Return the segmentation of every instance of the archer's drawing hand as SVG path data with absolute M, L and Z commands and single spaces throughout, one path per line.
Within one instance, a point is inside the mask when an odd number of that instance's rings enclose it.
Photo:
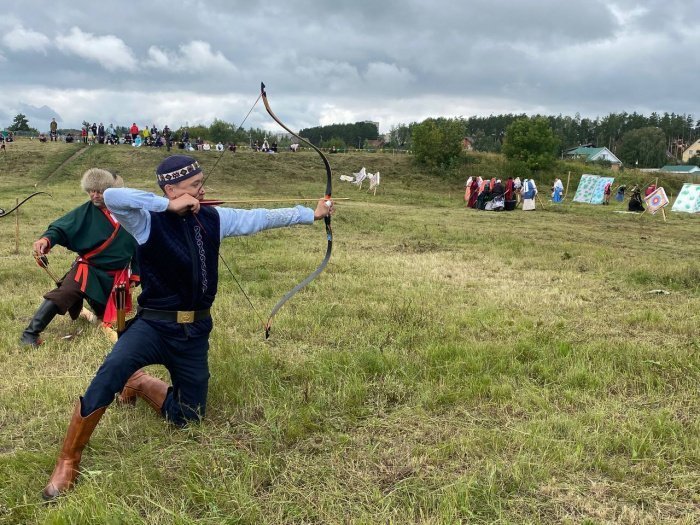
M 48 253 L 50 249 L 49 241 L 45 238 L 41 238 L 33 243 L 33 248 L 34 252 L 40 255 L 44 255 Z
M 169 201 L 167 209 L 180 215 L 185 215 L 189 213 L 198 213 L 200 209 L 200 201 L 196 198 L 188 194 L 184 194 L 174 199 Z
M 334 214 L 335 210 L 333 201 L 330 199 L 321 198 L 318 202 L 315 210 L 314 211 L 314 220 L 319 220 L 330 216 Z

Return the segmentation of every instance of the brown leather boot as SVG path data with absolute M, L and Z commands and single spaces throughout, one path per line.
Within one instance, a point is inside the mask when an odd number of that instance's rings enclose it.
M 78 470 L 83 450 L 101 417 L 105 413 L 106 407 L 99 408 L 86 417 L 81 417 L 81 402 L 80 399 L 77 403 L 52 475 L 42 494 L 45 500 L 52 500 L 72 487 L 78 475 Z
M 142 370 L 139 370 L 131 376 L 122 390 L 118 397 L 118 403 L 134 405 L 137 397 L 141 397 L 161 416 L 161 409 L 168 393 L 168 384 L 161 380 L 149 375 Z

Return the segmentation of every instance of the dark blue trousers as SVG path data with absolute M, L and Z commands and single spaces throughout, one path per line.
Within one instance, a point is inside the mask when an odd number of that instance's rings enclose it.
M 182 426 L 189 421 L 200 420 L 205 414 L 209 375 L 208 362 L 208 339 L 212 324 L 210 319 L 187 325 L 158 321 L 146 321 L 138 317 L 121 336 L 98 370 L 83 397 L 81 414 L 85 416 L 97 409 L 108 405 L 114 400 L 115 394 L 120 392 L 132 374 L 143 367 L 154 364 L 162 364 L 169 371 L 172 383 L 162 408 L 162 415 L 175 425 Z

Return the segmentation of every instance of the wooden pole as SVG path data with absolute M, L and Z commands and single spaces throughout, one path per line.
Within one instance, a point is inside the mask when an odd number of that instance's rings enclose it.
M 15 217 L 15 254 L 19 254 L 19 217 L 20 211 L 18 207 L 15 211 L 16 212 Z M 16 198 L 16 206 L 20 205 L 19 204 L 19 198 Z
M 540 203 L 543 209 L 546 209 L 546 207 L 538 192 L 536 195 L 537 199 Z
M 567 182 L 567 183 L 564 196 L 562 200 L 562 201 L 566 200 L 568 193 L 569 186 L 571 173 L 572 172 L 568 171 Z
M 666 217 L 664 208 L 662 207 L 661 209 L 663 218 L 664 220 L 665 223 L 666 221 Z

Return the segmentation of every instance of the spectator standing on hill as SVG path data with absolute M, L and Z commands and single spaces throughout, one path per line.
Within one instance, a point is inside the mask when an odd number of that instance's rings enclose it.
M 134 122 L 130 128 L 130 132 L 132 141 L 135 141 L 136 139 L 139 134 L 139 130 L 138 126 Z
M 171 148 L 171 131 L 170 129 L 166 124 L 163 129 L 163 138 L 164 136 L 167 151 L 169 152 Z
M 87 129 L 86 127 L 82 127 L 81 132 L 81 138 L 83 143 L 86 144 L 88 143 L 88 136 Z
M 102 122 L 101 121 L 97 129 L 97 131 L 98 143 L 103 144 L 104 144 L 105 140 L 105 130 L 104 126 Z
M 33 251 L 39 256 L 45 256 L 55 245 L 60 245 L 78 254 L 69 271 L 57 284 L 56 288 L 44 295 L 44 300 L 21 336 L 21 344 L 35 347 L 41 345 L 40 334 L 56 315 L 64 315 L 68 313 L 73 320 L 78 319 L 85 299 L 98 317 L 102 318 L 110 299 L 113 286 L 117 280 L 128 279 L 128 270 L 137 245 L 134 238 L 121 227 L 105 207 L 103 193 L 106 189 L 123 185 L 122 179 L 103 169 L 93 168 L 85 172 L 81 181 L 81 187 L 89 196 L 90 200 L 50 224 L 41 238 L 33 243 Z M 130 279 L 138 281 L 137 275 L 132 275 Z
M 142 292 L 138 299 L 140 311 L 105 359 L 84 395 L 77 401 L 55 469 L 43 492 L 44 499 L 53 499 L 72 487 L 77 476 L 82 452 L 101 417 L 118 392 L 123 403 L 132 403 L 140 396 L 162 417 L 178 427 L 198 421 L 205 416 L 209 376 L 208 359 L 209 335 L 213 327 L 210 310 L 216 296 L 218 280 L 218 257 L 221 241 L 227 237 L 249 235 L 263 230 L 311 223 L 333 214 L 333 204 L 320 198 L 315 210 L 301 206 L 276 210 L 262 209 L 246 210 L 202 206 L 204 175 L 198 162 L 187 155 L 175 155 L 165 158 L 156 169 L 156 178 L 164 196 L 128 188 L 107 190 L 104 196 L 108 209 L 126 229 L 133 234 L 138 244 L 137 255 L 142 273 Z M 169 372 L 173 386 L 140 370 L 151 364 L 163 364 Z
M 115 129 L 112 124 L 111 122 L 110 124 L 106 131 L 107 137 L 107 143 L 113 145 L 117 143 L 118 143 Z
M 54 117 L 52 120 L 50 124 L 50 141 L 57 141 L 57 123 Z
M 141 133 L 143 139 L 144 145 L 150 145 L 151 141 L 151 136 L 150 131 L 148 127 L 144 127 Z

